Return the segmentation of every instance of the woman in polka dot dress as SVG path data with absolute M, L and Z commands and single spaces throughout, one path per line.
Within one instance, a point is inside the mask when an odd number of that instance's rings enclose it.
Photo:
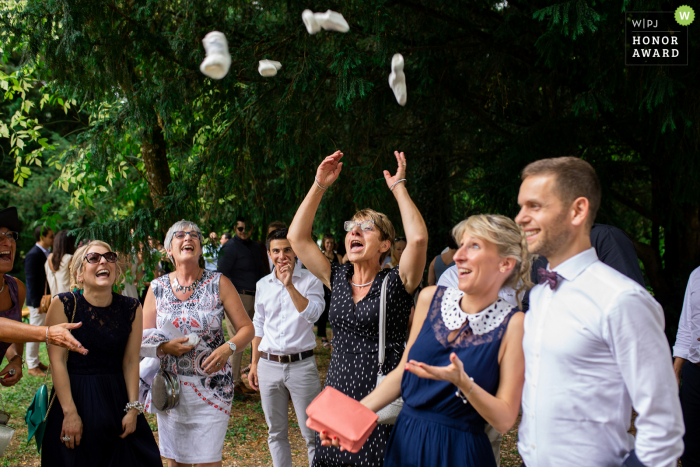
M 425 265 L 428 233 L 423 218 L 408 194 L 405 183 L 406 161 L 404 154 L 395 152 L 398 168 L 394 176 L 384 170 L 385 181 L 398 202 L 407 242 L 399 267 L 382 270 L 381 266 L 395 238 L 394 226 L 384 214 L 368 209 L 357 212 L 352 220 L 345 223 L 346 236 L 345 243 L 350 264 L 329 263 L 312 239 L 312 224 L 323 194 L 338 177 L 342 168 L 342 153 L 337 151 L 322 162 L 317 171 L 314 183 L 295 216 L 289 230 L 288 238 L 299 258 L 332 292 L 329 318 L 333 332 L 333 352 L 325 383 L 360 401 L 374 389 L 379 368 L 377 358 L 378 346 L 380 294 L 382 282 L 388 274 L 387 300 L 386 355 L 383 371 L 388 372 L 395 368 L 403 355 L 405 333 L 413 303 L 412 295 L 420 283 Z M 322 446 L 317 435 L 314 466 L 381 466 L 392 426 L 382 425 L 375 430 L 359 452 L 353 453 Z

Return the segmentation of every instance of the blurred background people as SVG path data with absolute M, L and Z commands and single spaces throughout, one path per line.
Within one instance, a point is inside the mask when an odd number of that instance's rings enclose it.
M 455 253 L 459 247 L 453 237 L 451 233 L 447 235 L 447 242 L 448 246 L 447 250 L 436 256 L 430 263 L 428 275 L 428 285 L 432 286 L 437 284 L 442 274 L 449 268 L 455 265 L 453 258 Z
M 52 251 L 45 262 L 44 267 L 51 296 L 53 296 L 70 291 L 70 263 L 73 257 L 75 250 L 75 237 L 69 235 L 68 230 L 61 230 L 55 236 Z
M 331 290 L 324 285 L 324 310 L 318 320 L 315 324 L 317 328 L 317 336 L 321 339 L 323 348 L 330 348 L 331 345 L 327 337 L 327 327 L 331 296 Z M 329 234 L 325 234 L 321 242 L 322 248 L 322 252 L 331 263 L 342 263 L 342 257 L 337 252 L 337 244 L 333 236 Z
M 399 262 L 404 251 L 407 245 L 406 238 L 402 237 L 396 237 L 390 251 L 390 256 L 385 259 L 383 267 L 389 269 L 393 268 L 399 265 Z
M 54 239 L 54 232 L 43 225 L 35 227 L 34 234 L 36 243 L 29 251 L 25 257 L 26 304 L 30 311 L 29 324 L 37 326 L 44 326 L 46 313 L 40 313 L 40 307 L 42 296 L 49 293 L 44 265 L 50 252 Z M 29 374 L 33 376 L 45 376 L 45 372 L 48 368 L 39 358 L 40 343 L 27 343 L 26 360 Z

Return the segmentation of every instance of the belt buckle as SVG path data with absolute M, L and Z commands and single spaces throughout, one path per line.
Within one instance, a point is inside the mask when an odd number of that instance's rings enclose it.
M 279 358 L 279 363 L 291 363 L 291 355 L 280 355 Z

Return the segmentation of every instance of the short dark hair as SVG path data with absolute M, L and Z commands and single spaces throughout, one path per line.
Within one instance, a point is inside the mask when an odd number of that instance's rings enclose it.
M 246 219 L 244 217 L 240 216 L 236 218 L 236 223 L 241 222 L 247 225 Z
M 36 242 L 39 242 L 42 236 L 46 236 L 49 231 L 51 231 L 51 230 L 48 226 L 41 224 L 43 225 L 38 225 L 34 230 L 34 234 Z
M 232 238 L 232 234 L 229 232 L 225 232 L 222 234 L 222 238 L 229 240 Z
M 288 232 L 288 228 L 280 228 L 282 229 L 277 229 L 271 232 L 268 235 L 266 239 L 266 245 L 268 252 L 270 249 L 271 241 L 283 239 L 287 239 Z
M 531 176 L 548 175 L 555 175 L 556 189 L 563 203 L 569 204 L 579 197 L 585 197 L 589 203 L 589 210 L 587 222 L 589 229 L 593 225 L 596 215 L 601 203 L 602 193 L 601 185 L 594 168 L 587 162 L 577 157 L 568 156 L 544 159 L 533 162 L 526 166 L 522 173 L 522 181 Z
M 277 220 L 270 223 L 267 228 L 268 232 L 271 229 L 278 230 L 276 229 L 286 228 L 287 226 L 284 222 Z
M 459 246 L 457 242 L 451 232 L 449 232 L 447 236 L 447 244 L 448 248 L 453 249 L 459 249 Z

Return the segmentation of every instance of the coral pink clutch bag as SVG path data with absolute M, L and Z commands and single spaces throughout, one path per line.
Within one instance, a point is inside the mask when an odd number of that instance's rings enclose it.
M 377 425 L 378 415 L 350 397 L 331 387 L 326 387 L 312 402 L 306 409 L 308 417 L 306 423 L 308 427 L 320 433 L 325 431 L 327 435 L 337 437 L 341 446 L 346 450 L 352 453 L 357 453 Z

